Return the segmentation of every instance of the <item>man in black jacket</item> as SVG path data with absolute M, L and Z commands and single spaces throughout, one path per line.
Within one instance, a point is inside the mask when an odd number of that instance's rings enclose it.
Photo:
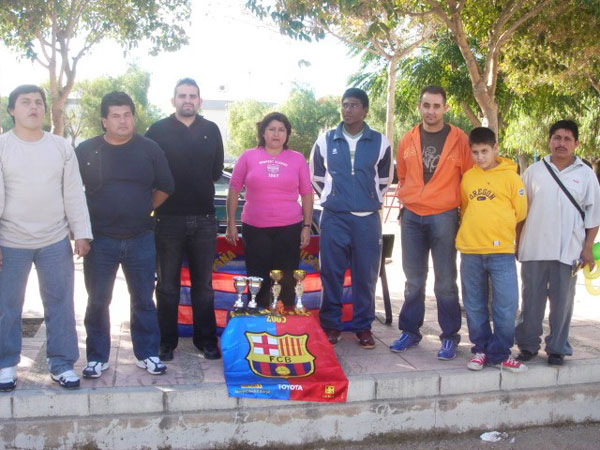
M 175 192 L 156 212 L 156 244 L 158 256 L 158 280 L 156 292 L 159 322 L 161 335 L 160 358 L 166 361 L 173 359 L 173 352 L 178 343 L 177 317 L 180 292 L 180 272 L 184 254 L 188 257 L 191 286 L 191 301 L 193 313 L 193 342 L 206 359 L 217 359 L 221 357 L 217 344 L 214 310 L 214 295 L 212 287 L 212 267 L 215 253 L 217 229 L 214 205 L 214 181 L 218 180 L 222 172 L 224 155 L 222 139 L 217 125 L 197 114 L 202 102 L 198 86 L 193 79 L 185 78 L 177 82 L 172 101 L 176 113 L 153 124 L 145 135 L 159 144 L 167 157 L 175 182 Z

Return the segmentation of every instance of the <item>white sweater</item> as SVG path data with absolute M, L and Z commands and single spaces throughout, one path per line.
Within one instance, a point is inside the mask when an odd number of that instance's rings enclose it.
M 0 136 L 0 245 L 13 248 L 35 249 L 44 247 L 60 241 L 71 231 L 75 239 L 92 239 L 91 225 L 77 160 L 73 149 L 64 138 L 45 132 L 40 140 L 33 142 L 25 141 L 17 137 L 12 130 Z

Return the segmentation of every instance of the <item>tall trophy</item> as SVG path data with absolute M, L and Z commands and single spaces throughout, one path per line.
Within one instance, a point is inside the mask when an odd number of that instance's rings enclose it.
M 247 278 L 248 280 L 248 284 L 249 290 L 251 294 L 251 299 L 248 303 L 247 308 L 248 308 L 248 312 L 253 313 L 258 313 L 258 306 L 256 300 L 256 296 L 260 290 L 263 282 L 263 278 L 259 277 L 252 276 Z
M 271 290 L 273 298 L 270 308 L 271 312 L 277 312 L 277 306 L 281 292 L 282 287 L 280 282 L 283 276 L 283 272 L 280 270 L 270 270 L 270 277 L 273 281 L 273 286 L 272 284 Z
M 244 303 L 242 299 L 242 295 L 247 285 L 247 281 L 248 281 L 246 276 L 234 276 L 233 281 L 234 287 L 237 294 L 237 299 L 233 306 L 233 313 L 241 313 L 244 309 Z
M 296 312 L 304 312 L 305 308 L 302 303 L 302 297 L 304 292 L 304 288 L 302 282 L 306 276 L 306 271 L 302 270 L 294 270 L 293 274 L 294 278 L 297 282 L 295 286 L 295 292 L 296 296 L 295 309 Z

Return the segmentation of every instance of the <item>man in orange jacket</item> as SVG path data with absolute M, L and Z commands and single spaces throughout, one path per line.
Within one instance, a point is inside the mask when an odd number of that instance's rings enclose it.
M 458 296 L 455 240 L 459 219 L 458 208 L 461 202 L 460 185 L 462 175 L 473 165 L 466 134 L 458 128 L 444 122 L 444 113 L 448 110 L 445 91 L 439 86 L 427 86 L 421 91 L 418 109 L 423 121 L 404 136 L 399 145 L 397 159 L 397 168 L 399 184 L 398 196 L 402 205 L 401 222 L 402 263 L 406 279 L 404 303 L 399 318 L 399 328 L 403 333 L 389 348 L 394 352 L 401 352 L 419 343 L 422 338 L 419 328 L 423 325 L 425 309 L 425 290 L 430 250 L 432 256 L 435 275 L 434 293 L 436 297 L 442 345 L 438 353 L 438 359 L 449 360 L 456 356 L 456 348 L 460 340 L 461 319 Z

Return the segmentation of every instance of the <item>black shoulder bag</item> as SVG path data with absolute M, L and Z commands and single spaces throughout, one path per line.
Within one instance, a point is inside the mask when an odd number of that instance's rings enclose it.
M 568 190 L 563 184 L 555 173 L 545 159 L 542 160 L 548 171 L 554 179 L 561 189 L 576 208 L 581 216 L 583 221 L 585 221 L 585 213 L 581 207 L 574 198 Z

